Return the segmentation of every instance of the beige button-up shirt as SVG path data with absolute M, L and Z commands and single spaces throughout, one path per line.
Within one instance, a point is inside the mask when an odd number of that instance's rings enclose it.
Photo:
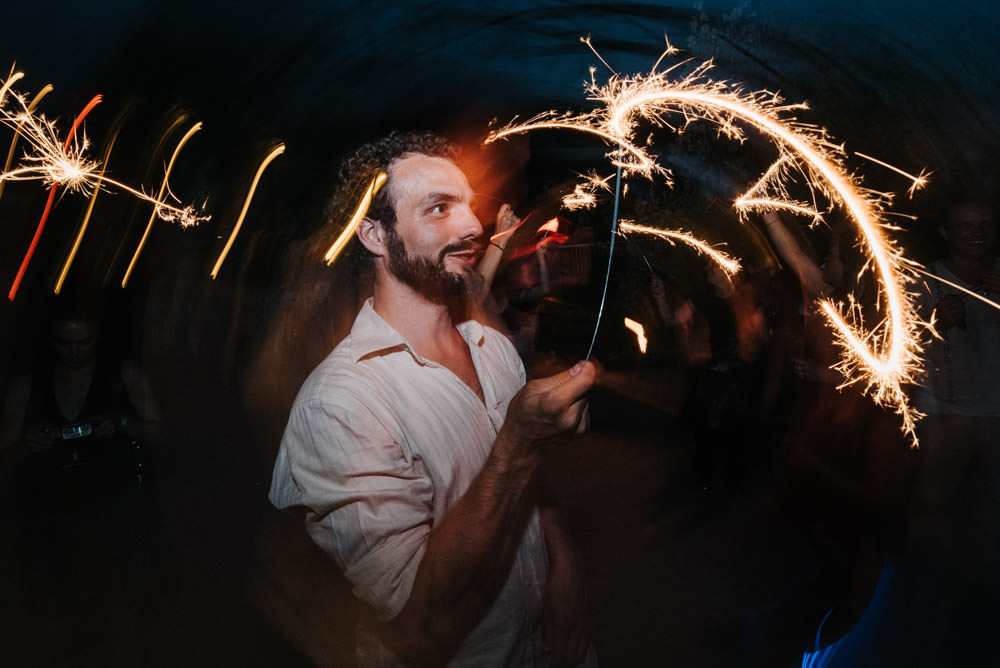
M 293 405 L 273 473 L 270 499 L 276 507 L 305 506 L 308 534 L 344 571 L 357 597 L 371 605 L 380 619 L 391 619 L 405 606 L 429 533 L 463 495 L 486 461 L 511 399 L 525 382 L 524 368 L 513 346 L 502 334 L 471 320 L 457 326 L 468 346 L 483 390 L 484 402 L 450 370 L 420 357 L 403 337 L 376 314 L 369 299 L 362 308 L 349 334 L 307 378 Z M 537 511 L 527 526 L 513 568 L 493 607 L 466 639 L 454 660 L 454 665 L 500 666 L 541 665 L 537 639 L 547 559 Z M 362 665 L 395 665 L 394 656 L 363 629 L 359 629 L 359 659 Z

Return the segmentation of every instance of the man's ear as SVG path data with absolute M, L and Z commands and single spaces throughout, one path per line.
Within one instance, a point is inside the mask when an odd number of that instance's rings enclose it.
M 950 241 L 946 225 L 939 225 L 938 230 L 941 237 L 946 241 Z
M 356 230 L 356 234 L 359 240 L 365 248 L 375 255 L 382 256 L 386 254 L 386 234 L 381 222 L 366 216 L 360 222 Z

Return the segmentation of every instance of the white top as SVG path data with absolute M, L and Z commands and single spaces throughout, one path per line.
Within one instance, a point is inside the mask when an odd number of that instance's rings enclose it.
M 449 369 L 420 357 L 406 340 L 376 313 L 369 298 L 356 319 L 351 332 L 308 377 L 295 400 L 276 461 L 269 498 L 277 508 L 304 506 L 308 534 L 339 566 L 353 586 L 355 595 L 372 606 L 381 621 L 398 615 L 407 599 L 430 532 L 461 497 L 486 461 L 511 399 L 525 382 L 525 372 L 515 349 L 502 334 L 470 320 L 457 326 L 469 347 L 486 403 Z M 453 665 L 510 666 L 544 664 L 538 654 L 538 628 L 547 557 L 537 511 L 527 526 L 511 574 L 490 611 L 468 636 L 454 658 Z M 371 634 L 359 628 L 359 661 L 362 666 L 391 666 L 399 663 Z
M 918 410 L 933 414 L 952 414 L 968 416 L 1000 416 L 1000 310 L 939 281 L 928 277 L 927 283 L 931 293 L 920 294 L 921 305 L 928 316 L 940 299 L 949 294 L 957 294 L 965 305 L 965 326 L 954 326 L 940 333 L 941 339 L 932 339 L 926 348 L 925 377 L 917 391 L 915 403 Z M 932 273 L 974 292 L 976 288 L 967 284 L 949 271 L 942 261 L 936 261 L 929 267 Z M 1000 296 L 991 294 L 987 297 L 994 301 L 1000 301 Z

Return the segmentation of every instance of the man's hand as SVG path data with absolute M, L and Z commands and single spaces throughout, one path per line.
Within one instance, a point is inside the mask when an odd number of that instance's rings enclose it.
M 513 398 L 508 409 L 504 428 L 519 440 L 534 442 L 568 431 L 577 429 L 584 417 L 586 400 L 582 397 L 594 384 L 596 373 L 595 367 L 591 362 L 581 361 L 569 369 L 558 374 L 528 382 Z

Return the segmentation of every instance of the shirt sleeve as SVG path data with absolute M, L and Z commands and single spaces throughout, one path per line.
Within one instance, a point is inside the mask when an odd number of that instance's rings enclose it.
M 408 458 L 400 445 L 399 430 L 391 419 L 377 416 L 356 393 L 337 392 L 334 398 L 315 398 L 295 403 L 279 451 L 270 497 L 276 507 L 305 506 L 307 530 L 314 542 L 333 558 L 353 585 L 355 596 L 371 605 L 382 620 L 397 615 L 407 600 L 432 527 L 433 486 L 420 458 Z

